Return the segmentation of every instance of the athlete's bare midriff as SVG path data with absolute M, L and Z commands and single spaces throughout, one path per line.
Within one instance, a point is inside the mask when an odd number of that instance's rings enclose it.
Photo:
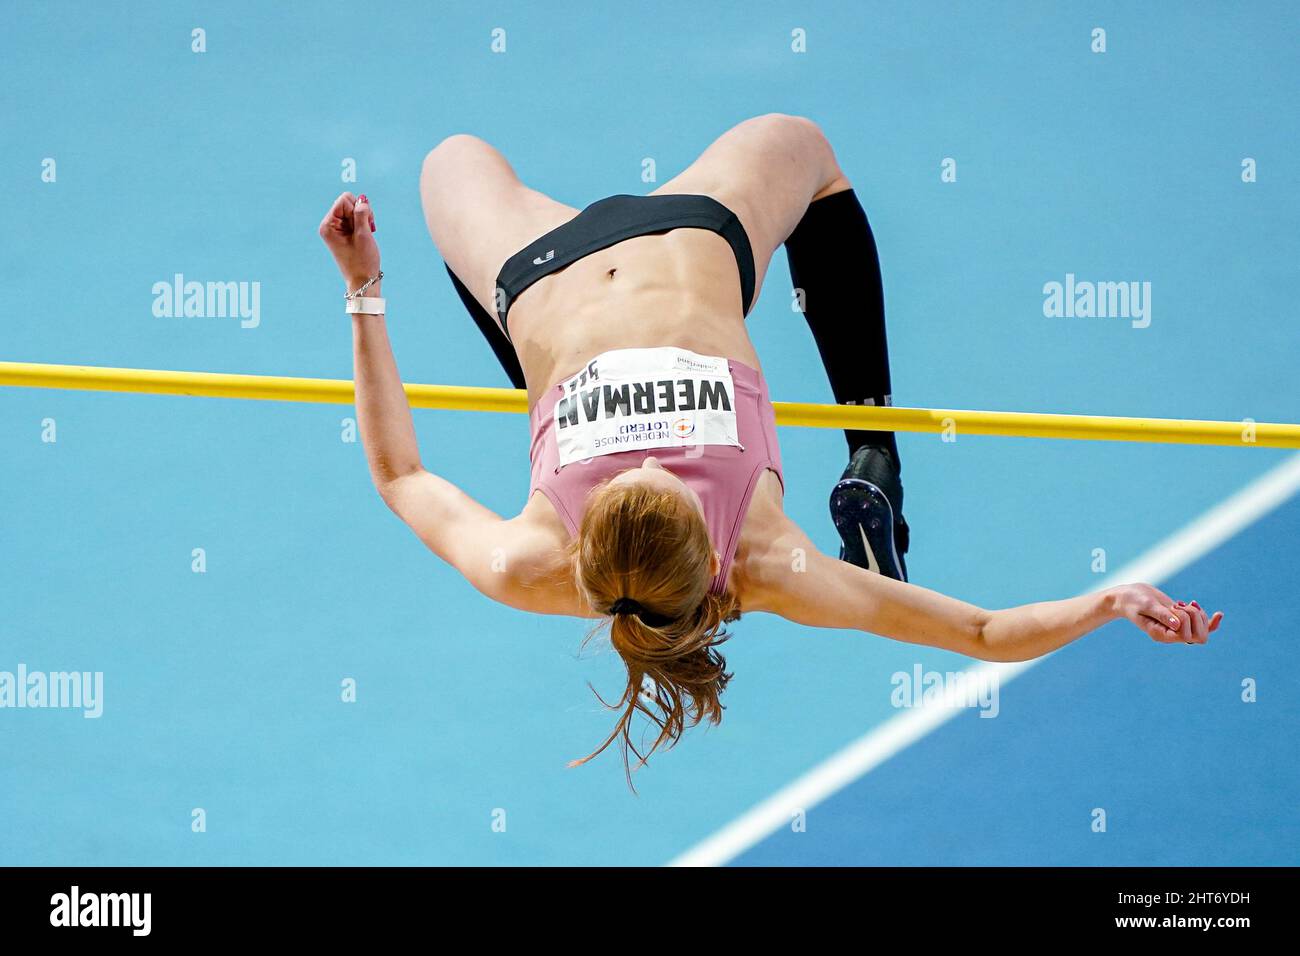
M 704 354 L 732 358 L 758 369 L 760 363 L 745 327 L 735 255 L 721 235 L 701 229 L 677 229 L 667 233 L 629 239 L 592 254 L 534 283 L 512 304 L 507 325 L 528 385 L 530 409 L 544 392 L 606 350 L 674 345 Z

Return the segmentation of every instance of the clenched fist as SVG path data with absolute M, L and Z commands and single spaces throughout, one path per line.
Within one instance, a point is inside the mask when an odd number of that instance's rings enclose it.
M 332 255 L 347 285 L 347 291 L 352 292 L 373 276 L 377 275 L 380 269 L 380 253 L 374 237 L 375 223 L 373 210 L 364 193 L 358 199 L 346 191 L 337 198 L 320 224 L 319 233 Z M 378 283 L 367 291 L 368 295 L 375 296 L 379 294 Z

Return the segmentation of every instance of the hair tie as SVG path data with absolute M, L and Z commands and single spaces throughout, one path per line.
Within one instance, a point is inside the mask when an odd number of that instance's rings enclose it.
M 629 597 L 621 597 L 610 605 L 609 612 L 611 615 L 624 614 L 640 614 L 643 609 L 639 603 Z
M 610 605 L 608 613 L 612 616 L 622 614 L 635 615 L 646 625 L 653 628 L 663 627 L 672 622 L 672 618 L 656 614 L 646 609 L 637 601 L 629 597 L 621 597 Z

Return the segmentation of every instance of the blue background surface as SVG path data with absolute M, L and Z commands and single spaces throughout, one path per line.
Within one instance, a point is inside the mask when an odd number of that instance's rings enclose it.
M 458 302 L 426 233 L 416 187 L 422 156 L 447 134 L 472 131 L 502 148 L 526 182 L 578 207 L 612 192 L 643 192 L 642 159 L 653 157 L 662 183 L 735 122 L 771 110 L 812 116 L 827 133 L 869 212 L 882 253 L 897 405 L 1273 421 L 1300 418 L 1294 292 L 1300 279 L 1300 194 L 1293 174 L 1300 84 L 1290 3 L 1109 5 L 671 3 L 649 5 L 311 4 L 26 5 L 9 11 L 0 39 L 7 217 L 0 282 L 33 298 L 0 327 L 0 359 L 348 378 L 351 338 L 335 269 L 314 230 L 339 191 L 366 191 L 376 205 L 394 350 L 406 381 L 498 385 L 506 380 Z M 360 446 L 339 439 L 347 407 L 1 389 L 0 406 L 0 670 L 103 670 L 107 701 L 99 721 L 68 711 L 0 710 L 0 862 L 49 864 L 656 863 L 667 860 L 891 715 L 889 674 L 916 665 L 950 671 L 966 661 L 852 632 L 815 632 L 760 614 L 736 626 L 726 720 L 653 761 L 630 796 L 615 755 L 571 771 L 611 724 L 584 684 L 617 692 L 622 665 L 600 644 L 579 655 L 584 624 L 493 607 L 422 548 L 371 491 Z M 802 843 L 774 837 L 741 862 L 1297 862 L 1293 641 L 1295 505 L 1182 574 L 1172 586 L 1228 613 L 1222 638 L 1203 648 L 1162 648 L 1120 625 L 1082 642 L 1009 686 L 1000 720 L 962 717 L 823 806 Z M 1281 451 L 903 435 L 914 581 L 992 608 L 1075 593 L 1093 585 L 1093 549 L 1115 569 L 1285 457 Z M 425 463 L 500 513 L 515 513 L 527 492 L 527 424 L 522 416 L 416 412 Z M 831 400 L 779 255 L 750 325 L 774 398 Z M 824 500 L 844 461 L 838 432 L 783 428 L 788 510 L 826 550 L 836 547 Z M 1043 318 L 1041 287 L 1070 273 L 1092 280 L 1152 282 L 1153 322 Z M 262 322 L 153 317 L 151 287 L 179 272 L 192 279 L 260 282 Z M 1260 679 L 1260 704 L 1234 704 L 1241 673 Z M 1111 806 L 1111 833 L 1092 840 L 1086 811 Z M 358 703 L 338 702 L 343 678 L 358 681 Z M 1108 52 L 1089 52 L 1094 26 L 1107 28 Z M 790 52 L 791 29 L 807 29 L 808 53 Z M 207 30 L 208 53 L 189 52 L 193 27 Z M 344 158 L 357 159 L 359 183 L 339 181 Z M 1241 182 L 1242 158 L 1258 160 L 1258 183 Z M 207 833 L 190 832 L 192 808 L 207 810 Z M 191 549 L 206 549 L 207 573 L 190 572 Z M 944 157 L 957 159 L 957 182 L 939 181 Z M 507 53 L 490 52 L 494 27 L 507 30 Z M 44 418 L 57 421 L 58 443 L 40 441 Z M 45 157 L 57 160 L 57 183 L 40 181 Z
M 1294 734 L 1300 715 L 1294 680 L 1293 607 L 1276 599 L 1294 588 L 1294 569 L 1275 557 L 1293 550 L 1300 528 L 1300 500 L 1295 499 L 1174 576 L 1163 589 L 1183 594 L 1213 594 L 1230 575 L 1234 623 L 1208 653 L 1188 656 L 1179 648 L 1153 644 L 1135 653 L 1120 622 L 1053 655 L 1000 692 L 996 719 L 966 710 L 932 734 L 807 813 L 800 830 L 781 829 L 737 860 L 744 865 L 982 865 L 1125 866 L 1294 865 L 1300 838 L 1300 777 Z M 1097 809 L 1105 812 L 1105 832 L 1092 828 Z M 1245 702 L 1247 680 L 1253 683 L 1254 702 Z

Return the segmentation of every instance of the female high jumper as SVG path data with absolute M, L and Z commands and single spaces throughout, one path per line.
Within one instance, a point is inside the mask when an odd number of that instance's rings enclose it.
M 721 719 L 721 695 L 731 677 L 717 648 L 741 613 L 765 611 L 807 626 L 855 629 L 993 662 L 1041 657 L 1116 618 L 1126 618 L 1157 642 L 1204 644 L 1223 618 L 1141 583 L 1073 598 L 990 611 L 907 582 L 904 554 L 908 549 L 898 451 L 892 432 L 846 431 L 850 459 L 830 498 L 831 517 L 843 541 L 838 558 L 823 554 L 783 510 L 784 489 L 773 407 L 745 322 L 775 251 L 784 244 L 794 287 L 838 404 L 888 405 L 891 399 L 881 277 L 875 240 L 862 206 L 819 127 L 805 118 L 771 113 L 741 123 L 721 136 L 686 170 L 646 196 L 614 195 L 577 210 L 523 184 L 499 151 L 472 135 L 452 135 L 426 155 L 419 184 L 427 225 L 461 298 L 515 386 L 527 390 L 531 433 L 529 494 L 519 515 L 503 519 L 424 466 L 386 330 L 373 207 L 364 195 L 341 194 L 319 227 L 347 285 L 346 308 L 353 315 L 356 409 L 371 475 L 383 500 L 428 546 L 483 594 L 512 607 L 536 613 L 610 619 L 609 638 L 628 668 L 617 723 L 592 758 L 616 741 L 643 763 L 658 746 L 675 744 L 688 726 Z M 653 721 L 657 734 L 643 755 L 631 738 L 637 711 Z

